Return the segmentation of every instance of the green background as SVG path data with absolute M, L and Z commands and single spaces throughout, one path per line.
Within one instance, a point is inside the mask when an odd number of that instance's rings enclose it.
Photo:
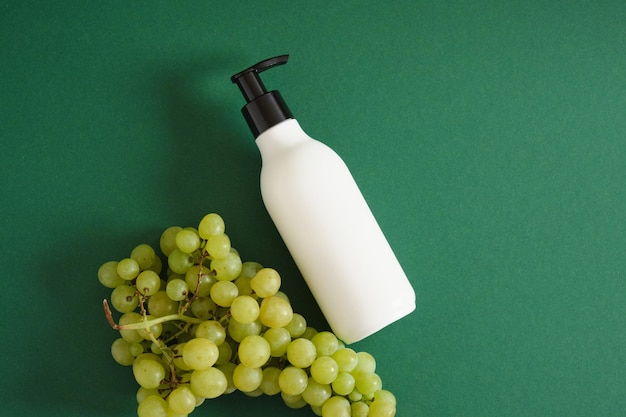
M 221 212 L 232 240 L 244 257 L 280 269 L 295 308 L 321 329 L 327 326 L 265 211 L 258 188 L 260 155 L 239 111 L 244 101 L 229 76 L 267 57 L 290 53 L 290 63 L 266 73 L 266 86 L 280 90 L 306 132 L 334 148 L 347 162 L 417 292 L 417 311 L 353 347 L 374 353 L 384 385 L 399 397 L 398 416 L 534 416 L 625 416 L 626 410 L 626 7 L 622 1 L 344 1 L 0 2 L 1 289 L 2 330 L 0 399 L 4 415 L 53 416 L 134 416 L 136 386 L 129 369 L 115 365 L 108 351 L 115 334 L 104 320 L 100 302 L 109 292 L 97 283 L 96 270 L 103 261 L 125 258 L 137 243 L 155 243 L 161 231 L 170 225 L 194 226 L 206 212 Z M 310 410 L 289 410 L 276 398 L 250 398 L 236 393 L 204 404 L 193 416 L 314 416 Z

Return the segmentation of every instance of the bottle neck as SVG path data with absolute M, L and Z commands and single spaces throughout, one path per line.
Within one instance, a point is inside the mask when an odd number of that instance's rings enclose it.
M 278 155 L 307 141 L 312 140 L 302 129 L 296 119 L 287 119 L 273 126 L 262 133 L 256 139 L 256 143 L 261 153 L 262 158 L 265 162 Z

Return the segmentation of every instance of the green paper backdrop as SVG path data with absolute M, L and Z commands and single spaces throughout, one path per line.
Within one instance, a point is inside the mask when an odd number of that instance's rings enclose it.
M 416 290 L 418 309 L 411 315 L 352 347 L 374 353 L 384 385 L 398 396 L 398 416 L 459 417 L 626 416 L 626 6 L 621 1 L 416 1 L 377 2 L 269 1 L 214 1 L 0 2 L 0 67 L 1 277 L 2 339 L 0 355 L 2 415 L 53 416 L 135 416 L 135 385 L 130 370 L 115 364 L 108 353 L 115 336 L 103 317 L 101 299 L 110 295 L 97 281 L 96 272 L 101 262 L 126 257 L 137 243 L 157 243 L 160 232 L 170 225 L 193 226 L 209 211 L 224 215 L 233 244 L 244 257 L 279 269 L 296 310 L 321 330 L 327 326 L 264 208 L 258 186 L 260 155 L 239 111 L 244 101 L 229 76 L 267 57 L 289 53 L 291 62 L 266 74 L 266 86 L 280 90 L 306 132 L 336 149 L 348 164 Z M 310 409 L 288 410 L 278 398 L 252 398 L 236 394 L 206 402 L 193 416 L 314 416 Z

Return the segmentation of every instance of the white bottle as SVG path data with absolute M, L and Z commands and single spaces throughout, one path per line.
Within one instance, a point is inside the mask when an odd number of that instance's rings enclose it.
M 233 76 L 232 81 L 238 84 L 248 103 L 242 111 L 255 137 L 262 156 L 261 191 L 265 206 L 334 333 L 347 344 L 359 341 L 412 312 L 415 308 L 415 293 L 345 163 L 332 149 L 307 135 L 294 118 L 279 93 L 275 91 L 267 92 L 258 75 L 264 70 L 287 62 L 288 56 L 284 55 L 263 61 Z

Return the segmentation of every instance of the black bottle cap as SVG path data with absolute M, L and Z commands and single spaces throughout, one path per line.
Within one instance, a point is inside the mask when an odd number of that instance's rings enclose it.
M 287 119 L 293 118 L 292 114 L 281 95 L 278 91 L 267 91 L 259 75 L 259 73 L 275 66 L 287 63 L 289 55 L 283 55 L 271 58 L 260 62 L 232 76 L 231 81 L 237 84 L 247 102 L 241 111 L 249 126 L 255 138 L 271 127 Z

